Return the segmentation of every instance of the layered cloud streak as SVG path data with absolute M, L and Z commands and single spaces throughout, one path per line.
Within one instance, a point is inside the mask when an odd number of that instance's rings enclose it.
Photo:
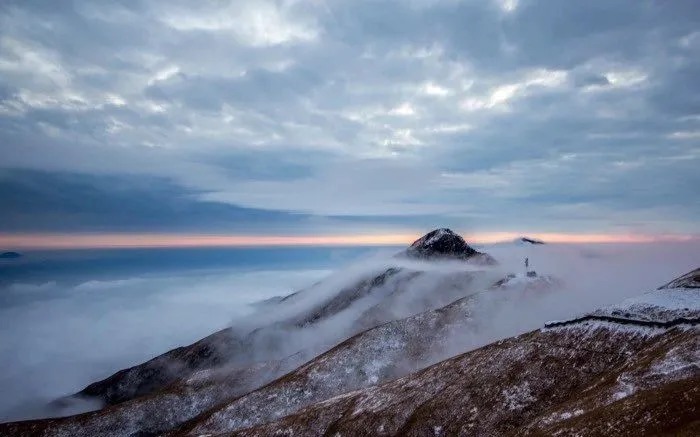
M 383 223 L 420 225 L 439 215 L 446 225 L 477 226 L 479 230 L 649 232 L 698 232 L 697 174 L 700 126 L 698 10 L 692 2 L 630 4 L 623 1 L 596 1 L 562 6 L 559 2 L 381 1 L 240 1 L 226 2 L 77 2 L 63 7 L 8 1 L 0 10 L 0 124 L 2 167 L 92 178 L 103 174 L 160 178 L 190 194 L 194 205 L 210 202 L 242 208 L 303 214 L 331 221 L 341 216 L 370 218 L 369 225 Z M 305 230 L 315 225 L 305 222 L 294 224 Z

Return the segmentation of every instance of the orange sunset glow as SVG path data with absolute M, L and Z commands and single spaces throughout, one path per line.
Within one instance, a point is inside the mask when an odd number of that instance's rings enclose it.
M 313 246 L 375 246 L 408 244 L 417 238 L 421 233 L 338 235 L 254 235 L 198 234 L 132 234 L 109 233 L 105 234 L 18 234 L 0 235 L 0 245 L 11 248 L 24 249 L 79 249 L 106 248 L 227 247 Z M 696 240 L 699 236 L 688 234 L 615 234 L 534 233 L 526 235 L 552 243 L 623 243 L 676 242 Z M 478 244 L 489 244 L 512 240 L 524 234 L 509 232 L 487 232 L 481 233 L 462 234 L 468 242 Z

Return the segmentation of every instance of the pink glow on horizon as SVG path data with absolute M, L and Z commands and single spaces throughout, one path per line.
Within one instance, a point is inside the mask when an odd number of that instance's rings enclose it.
M 511 241 L 520 237 L 525 236 L 543 241 L 547 243 L 640 243 L 663 242 L 678 242 L 700 240 L 700 235 L 690 234 L 631 234 L 581 233 L 523 233 L 501 232 L 469 234 L 464 235 L 465 239 L 470 242 L 486 244 Z
M 110 233 L 100 234 L 0 234 L 0 246 L 1 250 L 20 249 L 82 249 L 101 248 L 216 247 L 259 247 L 282 246 L 362 246 L 407 245 L 419 237 L 419 234 L 312 235 L 259 235 L 195 234 L 129 234 Z M 634 243 L 700 241 L 700 236 L 691 234 L 615 234 L 533 233 L 525 235 L 551 243 Z M 479 233 L 463 234 L 468 243 L 483 244 L 511 241 L 525 234 L 509 232 L 487 232 Z

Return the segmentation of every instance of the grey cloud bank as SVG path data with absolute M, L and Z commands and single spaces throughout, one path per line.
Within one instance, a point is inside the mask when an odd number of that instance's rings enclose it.
M 699 233 L 700 86 L 700 11 L 694 1 L 592 1 L 588 2 L 526 1 L 238 1 L 225 2 L 79 1 L 69 3 L 9 1 L 0 6 L 0 178 L 2 200 L 16 219 L 0 221 L 0 231 L 193 228 L 243 231 L 257 224 L 288 220 L 290 229 L 300 230 L 351 224 L 359 228 L 383 225 L 422 226 L 429 221 L 478 231 L 633 232 Z M 177 211 L 178 220 L 160 220 L 154 209 L 133 207 L 129 221 L 114 220 L 112 212 L 126 197 L 132 205 L 166 205 L 156 210 Z M 64 202 L 84 196 L 75 180 L 104 192 L 101 202 Z M 7 194 L 34 180 L 31 194 L 18 200 Z M 27 203 L 46 215 L 26 214 Z

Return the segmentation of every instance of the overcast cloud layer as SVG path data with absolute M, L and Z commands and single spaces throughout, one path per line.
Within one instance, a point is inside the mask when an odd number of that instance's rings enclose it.
M 700 233 L 700 9 L 696 1 L 459 1 L 455 0 L 365 1 L 352 0 L 276 1 L 3 1 L 0 8 L 0 196 L 3 206 L 0 231 L 178 229 L 242 231 L 265 228 L 300 232 L 397 226 L 414 229 L 444 224 L 471 231 Z

